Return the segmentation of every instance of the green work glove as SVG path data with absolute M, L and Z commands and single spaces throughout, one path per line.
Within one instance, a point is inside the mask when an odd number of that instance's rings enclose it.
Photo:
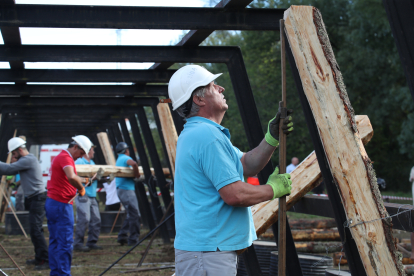
M 16 183 L 14 182 L 12 183 L 10 183 L 9 186 L 10 187 L 13 189 L 16 187 Z
M 266 142 L 272 146 L 277 147 L 279 144 L 279 130 L 280 116 L 281 114 L 279 110 L 278 112 L 274 118 L 269 121 L 268 126 L 268 130 L 266 134 L 265 133 L 265 138 Z M 293 111 L 292 109 L 288 109 L 287 112 L 287 117 L 284 119 L 282 129 L 284 134 L 288 135 L 293 131 L 293 127 L 292 116 L 288 116 L 294 112 Z
M 10 176 L 6 176 L 6 180 L 9 181 L 13 179 L 14 175 L 8 175 Z
M 273 190 L 274 194 L 273 199 L 281 197 L 285 195 L 290 195 L 292 187 L 292 181 L 290 180 L 291 176 L 287 173 L 283 174 L 279 174 L 279 168 L 277 167 L 273 173 L 270 176 L 266 184 L 271 186 Z

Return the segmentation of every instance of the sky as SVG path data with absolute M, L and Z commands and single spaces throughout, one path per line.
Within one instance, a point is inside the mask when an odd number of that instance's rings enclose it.
M 63 28 L 20 28 L 21 39 L 23 45 L 109 45 L 173 45 L 179 42 L 181 36 L 188 31 L 176 30 L 147 30 L 125 29 L 121 30 L 113 29 L 85 29 Z M 22 0 L 16 0 L 16 4 L 80 5 L 129 6 L 157 6 L 180 7 L 205 7 L 209 6 L 209 0 L 123 0 Z M 25 69 L 147 69 L 154 63 L 82 63 L 64 62 L 57 63 L 45 62 L 25 62 Z M 0 69 L 9 69 L 10 67 L 8 62 L 0 62 Z M 0 37 L 0 44 L 3 44 L 3 39 Z

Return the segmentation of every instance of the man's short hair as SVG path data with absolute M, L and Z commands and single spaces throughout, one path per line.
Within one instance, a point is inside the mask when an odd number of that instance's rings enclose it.
M 194 104 L 193 98 L 194 96 L 203 97 L 204 97 L 207 90 L 210 84 L 207 84 L 209 85 L 199 87 L 194 90 L 189 99 L 189 100 L 182 105 L 176 110 L 179 115 L 185 119 L 196 116 L 201 108 L 195 103 Z

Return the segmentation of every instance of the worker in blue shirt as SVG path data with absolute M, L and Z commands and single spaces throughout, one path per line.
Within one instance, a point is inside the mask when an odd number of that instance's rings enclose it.
M 75 200 L 77 215 L 77 220 L 73 250 L 83 252 L 87 252 L 91 250 L 99 250 L 103 248 L 96 244 L 98 240 L 101 226 L 101 221 L 98 202 L 96 200 L 97 180 L 94 180 L 91 185 L 85 188 L 86 194 L 83 196 L 78 196 Z M 95 165 L 93 160 L 94 156 L 94 145 L 91 145 L 90 151 L 75 161 L 75 165 Z M 88 228 L 88 238 L 85 247 L 84 242 L 84 236 L 87 228 Z
M 221 74 L 213 74 L 199 65 L 187 65 L 176 71 L 170 80 L 168 90 L 174 108 L 187 122 L 178 139 L 177 146 L 174 186 L 176 235 L 174 244 L 175 250 L 176 276 L 191 275 L 213 275 L 218 276 L 237 275 L 237 256 L 236 251 L 249 247 L 257 237 L 250 207 L 255 204 L 289 194 L 291 190 L 290 174 L 280 174 L 277 168 L 265 184 L 256 186 L 243 182 L 244 177 L 253 176 L 260 172 L 269 161 L 278 144 L 280 116 L 279 111 L 269 123 L 265 137 L 257 147 L 245 154 L 231 144 L 229 130 L 220 125 L 228 106 L 223 94 L 224 88 L 214 82 Z M 282 122 L 281 130 L 288 135 L 293 129 L 290 115 Z
M 135 192 L 135 183 L 134 178 L 120 177 L 116 177 L 116 186 L 119 199 L 126 210 L 127 215 L 119 232 L 117 241 L 122 245 L 127 243 L 129 245 L 134 245 L 137 243 L 140 233 L 140 225 L 141 217 L 138 205 L 138 201 Z M 129 146 L 123 142 L 119 142 L 116 147 L 116 151 L 118 155 L 116 166 L 125 167 L 132 167 L 134 173 L 135 179 L 139 179 L 140 175 L 138 165 L 130 156 Z M 128 236 L 128 230 L 130 235 Z

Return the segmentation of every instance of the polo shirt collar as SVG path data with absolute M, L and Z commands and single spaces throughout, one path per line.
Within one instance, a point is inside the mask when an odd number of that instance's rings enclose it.
M 73 157 L 69 151 L 66 149 L 62 149 L 67 152 L 72 159 L 73 159 Z
M 229 140 L 231 136 L 229 131 L 228 129 L 213 121 L 203 117 L 197 116 L 186 119 L 188 124 L 189 123 L 206 123 L 212 125 L 216 127 L 227 136 Z
M 84 157 L 81 158 L 87 163 L 90 164 L 92 162 L 89 161 Z

